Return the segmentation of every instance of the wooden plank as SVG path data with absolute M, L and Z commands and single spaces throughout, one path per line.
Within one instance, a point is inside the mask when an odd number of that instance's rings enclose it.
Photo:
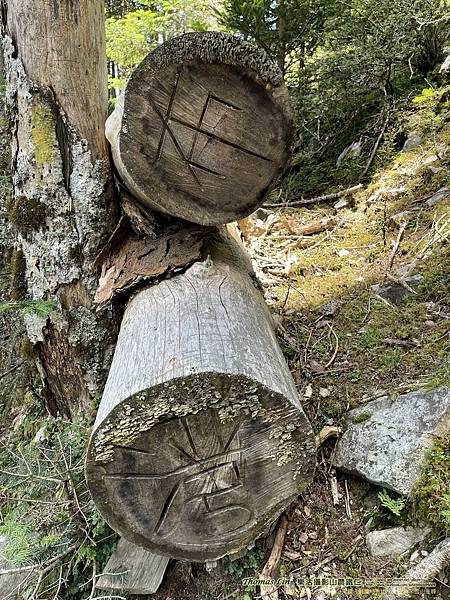
M 292 120 L 288 94 L 277 68 L 260 49 L 225 33 L 208 32 L 184 35 L 169 41 L 152 52 L 135 71 L 128 82 L 123 102 L 119 102 L 113 115 L 107 121 L 107 136 L 111 143 L 115 166 L 131 193 L 149 207 L 195 223 L 210 225 L 227 223 L 250 214 L 263 202 L 264 197 L 286 166 L 292 132 Z
M 315 442 L 310 425 L 301 407 L 294 382 L 277 342 L 269 312 L 252 278 L 250 261 L 237 241 L 226 235 L 218 233 L 208 239 L 207 259 L 196 263 L 184 272 L 138 292 L 130 302 L 125 312 L 114 358 L 88 449 L 87 478 L 90 491 L 101 513 L 113 528 L 128 539 L 152 551 L 180 559 L 205 561 L 236 553 L 262 535 L 287 504 L 309 485 L 315 466 Z
M 170 559 L 153 553 L 121 538 L 115 551 L 109 560 L 103 572 L 96 583 L 96 589 L 131 594 L 142 595 L 156 593 L 162 581 Z

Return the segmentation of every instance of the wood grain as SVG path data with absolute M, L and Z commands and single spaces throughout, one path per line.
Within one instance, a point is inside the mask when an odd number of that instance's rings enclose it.
M 275 85 L 268 80 L 267 59 L 261 51 L 227 34 L 211 33 L 187 34 L 166 43 L 146 58 L 129 79 L 124 98 L 108 121 L 107 136 L 111 143 L 116 168 L 131 192 L 150 207 L 196 223 L 207 225 L 230 222 L 249 214 L 262 203 L 265 195 L 285 167 L 288 157 L 292 126 L 288 94 L 281 80 Z M 221 51 L 212 55 L 205 53 L 205 46 L 221 43 Z M 231 52 L 229 47 L 247 51 L 230 59 Z
M 108 590 L 113 592 L 140 595 L 152 594 L 157 591 L 161 583 L 168 565 L 169 558 L 154 554 L 121 538 L 116 549 L 110 558 L 98 580 L 95 587 L 100 590 Z
M 268 310 L 253 282 L 248 258 L 237 241 L 224 234 L 211 237 L 207 260 L 194 264 L 184 273 L 139 292 L 130 302 L 125 313 L 115 355 L 88 450 L 87 471 L 88 484 L 97 506 L 109 524 L 125 538 L 154 552 L 176 558 L 203 561 L 238 552 L 263 533 L 286 506 L 310 482 L 315 466 L 315 444 L 310 425 L 301 407 L 293 380 L 277 342 Z

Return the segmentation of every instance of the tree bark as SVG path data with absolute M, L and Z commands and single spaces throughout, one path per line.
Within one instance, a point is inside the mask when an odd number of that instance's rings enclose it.
M 55 299 L 55 307 L 48 318 L 32 314 L 26 316 L 27 333 L 38 350 L 40 373 L 46 385 L 49 411 L 69 416 L 74 407 L 86 408 L 104 380 L 114 344 L 115 320 L 111 315 L 96 316 L 92 301 L 97 284 L 93 266 L 96 257 L 112 229 L 115 213 L 111 190 L 109 156 L 104 134 L 107 96 L 103 0 L 2 0 L 1 7 L 8 98 L 13 128 L 12 144 L 14 197 L 8 212 L 17 233 L 17 250 L 23 253 L 23 275 L 27 284 L 26 296 L 32 300 Z M 24 290 L 15 290 L 16 297 L 24 296 Z
M 264 533 L 289 502 L 307 487 L 313 474 L 315 462 L 315 443 L 310 424 L 301 407 L 293 379 L 276 340 L 269 311 L 252 279 L 250 261 L 240 244 L 229 236 L 211 234 L 206 260 L 194 263 L 186 272 L 140 291 L 129 303 L 124 316 L 115 354 L 88 450 L 87 477 L 92 496 L 105 519 L 126 539 L 151 551 L 176 558 L 201 561 L 212 560 L 240 551 Z

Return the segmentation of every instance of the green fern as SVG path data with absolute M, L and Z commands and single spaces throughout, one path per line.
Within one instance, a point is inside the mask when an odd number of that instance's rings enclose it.
M 35 314 L 42 317 L 48 317 L 52 311 L 56 308 L 56 301 L 52 300 L 25 300 L 23 301 L 0 302 L 0 313 L 12 311 L 18 311 L 24 314 Z
M 22 566 L 32 563 L 35 555 L 31 527 L 27 524 L 9 520 L 0 526 L 0 535 L 6 537 L 6 544 L 2 551 L 6 559 L 14 566 Z
M 396 516 L 400 518 L 402 510 L 405 508 L 406 502 L 405 498 L 400 497 L 395 499 L 390 496 L 384 488 L 383 491 L 378 493 L 378 497 L 383 507 L 384 507 Z

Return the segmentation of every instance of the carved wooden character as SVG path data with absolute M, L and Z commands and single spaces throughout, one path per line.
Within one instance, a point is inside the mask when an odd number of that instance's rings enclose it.
M 212 560 L 241 550 L 265 532 L 280 512 L 311 481 L 315 463 L 315 442 L 310 425 L 301 407 L 293 380 L 275 337 L 269 312 L 252 279 L 249 260 L 238 242 L 222 232 L 209 240 L 208 259 L 193 265 L 184 273 L 138 292 L 127 305 L 113 362 L 88 449 L 87 472 L 88 484 L 95 503 L 109 524 L 129 541 L 163 555 L 197 561 Z
M 132 75 L 126 88 L 124 97 L 107 123 L 107 136 L 111 143 L 115 166 L 129 190 L 147 206 L 192 222 L 206 225 L 227 223 L 248 215 L 262 203 L 265 195 L 287 164 L 292 124 L 288 94 L 280 72 L 263 51 L 246 42 L 224 33 L 188 33 L 164 44 L 148 55 Z

